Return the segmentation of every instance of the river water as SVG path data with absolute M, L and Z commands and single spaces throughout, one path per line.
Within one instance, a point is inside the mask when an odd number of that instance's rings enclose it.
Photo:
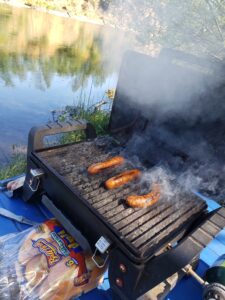
M 25 8 L 17 8 L 6 5 L 0 3 L 0 165 L 8 159 L 13 145 L 26 145 L 28 131 L 33 125 L 43 124 L 52 119 L 52 111 L 62 109 L 67 105 L 81 105 L 89 106 L 106 98 L 105 91 L 116 87 L 119 66 L 124 52 L 129 47 L 128 39 L 123 33 L 111 28 L 77 21 Z

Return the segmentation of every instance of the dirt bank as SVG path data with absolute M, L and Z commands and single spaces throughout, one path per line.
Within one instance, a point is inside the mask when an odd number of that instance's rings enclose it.
M 2 3 L 18 7 L 33 9 L 45 12 L 62 17 L 72 18 L 83 22 L 87 22 L 95 24 L 101 25 L 105 24 L 103 13 L 99 7 L 95 7 L 89 3 L 88 6 L 83 5 L 84 3 L 88 3 L 88 1 L 81 0 L 77 1 L 59 0 L 61 1 L 51 0 L 53 1 L 39 0 L 0 0 L 0 3 Z

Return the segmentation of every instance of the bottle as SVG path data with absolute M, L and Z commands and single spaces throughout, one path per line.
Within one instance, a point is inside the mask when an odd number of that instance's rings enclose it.
M 218 258 L 215 262 L 212 267 L 208 269 L 205 275 L 205 280 L 210 283 L 219 283 L 225 286 L 225 254 L 224 254 Z

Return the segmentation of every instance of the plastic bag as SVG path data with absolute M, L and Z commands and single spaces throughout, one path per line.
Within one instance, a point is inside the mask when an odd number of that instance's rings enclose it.
M 70 299 L 90 290 L 94 288 L 102 281 L 104 270 L 96 267 L 91 258 L 91 255 L 85 255 L 82 249 L 76 241 L 65 230 L 54 218 L 38 226 L 27 230 L 20 233 L 7 235 L 0 238 L 0 299 L 17 299 L 64 300 Z

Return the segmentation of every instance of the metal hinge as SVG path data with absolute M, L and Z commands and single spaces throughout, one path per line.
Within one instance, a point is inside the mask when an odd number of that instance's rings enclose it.
M 44 171 L 41 169 L 30 169 L 31 179 L 30 177 L 29 183 L 28 185 L 32 192 L 36 192 L 38 189 L 40 182 L 40 178 L 44 175 Z
M 92 259 L 98 268 L 103 268 L 105 265 L 108 259 L 109 253 L 108 255 L 108 250 L 111 245 L 111 241 L 102 236 L 101 236 L 99 240 L 97 241 L 95 245 L 95 249 L 94 253 L 92 257 Z M 97 259 L 97 257 L 101 257 L 101 260 L 104 261 L 100 264 Z M 97 255 L 98 251 L 100 253 Z

